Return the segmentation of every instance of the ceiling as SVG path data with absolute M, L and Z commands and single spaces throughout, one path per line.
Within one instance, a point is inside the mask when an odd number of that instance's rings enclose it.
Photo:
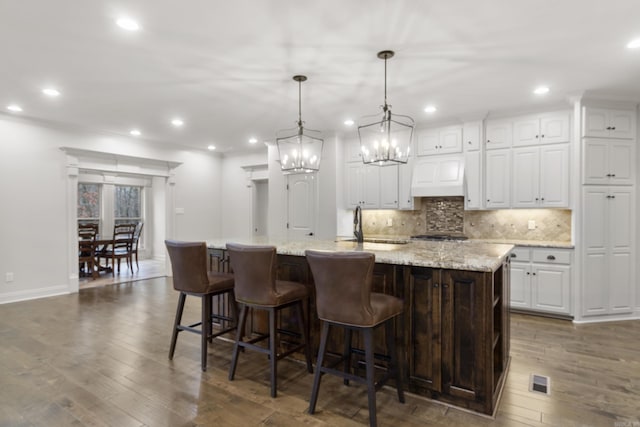
M 416 1 L 192 0 L 85 1 L 75 0 L 0 0 L 0 114 L 16 114 L 37 120 L 126 135 L 135 127 L 143 133 L 138 138 L 205 149 L 213 143 L 221 153 L 233 153 L 265 148 L 262 142 L 273 140 L 277 129 L 295 127 L 298 113 L 298 88 L 291 76 L 302 73 L 309 78 L 302 86 L 302 115 L 307 127 L 322 130 L 327 137 L 335 133 L 356 136 L 356 126 L 348 127 L 342 122 L 378 112 L 384 96 L 384 62 L 375 56 L 379 50 L 392 49 L 397 53 L 388 63 L 388 100 L 395 113 L 410 115 L 421 126 L 499 115 L 509 111 L 539 111 L 565 104 L 574 95 L 640 100 L 640 49 L 626 49 L 625 44 L 640 36 L 640 2 L 636 0 L 495 0 Z M 114 24 L 123 15 L 135 18 L 142 25 L 139 32 L 126 32 Z M 62 94 L 54 99 L 43 96 L 40 89 L 53 84 Z M 542 97 L 531 92 L 539 85 L 548 85 L 551 91 Z M 22 113 L 10 113 L 5 106 L 14 103 L 22 106 Z M 176 129 L 169 122 L 173 117 L 183 118 L 185 125 Z M 424 107 L 431 104 L 437 107 L 435 114 L 424 113 Z M 247 139 L 255 136 L 260 143 L 251 146 Z

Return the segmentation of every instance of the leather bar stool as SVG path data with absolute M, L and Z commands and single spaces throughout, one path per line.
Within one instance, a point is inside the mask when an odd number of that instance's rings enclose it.
M 173 330 L 169 354 L 169 360 L 173 360 L 178 334 L 179 332 L 186 331 L 201 335 L 201 365 L 202 371 L 206 371 L 207 361 L 207 343 L 211 342 L 214 338 L 234 330 L 237 324 L 237 310 L 235 300 L 233 296 L 234 284 L 234 275 L 207 271 L 207 250 L 205 242 L 184 242 L 165 240 L 171 263 L 173 274 L 173 283 L 174 289 L 180 292 Z M 201 298 L 201 321 L 188 325 L 181 325 L 184 306 L 187 295 Z M 212 301 L 214 296 L 229 294 L 229 308 L 232 316 L 212 313 Z M 212 321 L 219 321 L 223 328 L 214 333 L 212 326 Z
M 316 304 L 318 316 L 322 323 L 322 330 L 316 368 L 310 401 L 309 413 L 314 414 L 322 374 L 329 373 L 343 378 L 346 386 L 350 380 L 367 384 L 370 426 L 376 426 L 376 391 L 390 378 L 395 377 L 398 399 L 404 404 L 404 395 L 402 381 L 402 366 L 398 357 L 395 334 L 394 321 L 403 311 L 403 302 L 394 296 L 371 292 L 374 263 L 374 255 L 366 252 L 324 252 L 307 250 L 305 254 L 313 275 L 316 291 Z M 342 357 L 337 363 L 344 362 L 342 371 L 329 367 L 323 366 L 330 326 L 337 326 L 345 329 L 344 351 Z M 388 366 L 386 374 L 377 384 L 374 379 L 374 356 L 373 333 L 375 328 L 384 324 L 385 330 Z M 363 334 L 366 371 L 366 378 L 352 374 L 350 370 L 352 348 L 351 343 L 353 330 Z
M 276 248 L 271 246 L 251 246 L 230 243 L 226 245 L 229 255 L 230 264 L 235 278 L 235 293 L 236 301 L 242 305 L 229 374 L 229 379 L 233 381 L 238 359 L 239 349 L 249 349 L 268 354 L 270 361 L 270 371 L 271 397 L 276 397 L 277 391 L 277 361 L 299 350 L 304 348 L 308 372 L 312 373 L 311 353 L 307 335 L 307 323 L 304 316 L 303 303 L 309 300 L 309 288 L 301 283 L 276 280 L 276 271 L 277 263 Z M 255 310 L 267 310 L 269 318 L 269 334 L 261 334 L 243 341 L 243 333 L 249 308 Z M 279 311 L 288 307 L 295 307 L 295 316 L 298 320 L 299 334 L 279 329 L 277 323 L 277 315 Z M 279 334 L 294 335 L 301 339 L 301 343 L 278 355 L 279 341 Z M 255 344 L 268 338 L 268 347 Z

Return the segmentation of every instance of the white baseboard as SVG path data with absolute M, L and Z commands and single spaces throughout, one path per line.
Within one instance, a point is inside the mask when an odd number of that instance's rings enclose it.
M 11 292 L 0 294 L 0 304 L 4 304 L 35 299 L 43 298 L 68 294 L 70 293 L 68 284 L 56 285 L 48 287 Z

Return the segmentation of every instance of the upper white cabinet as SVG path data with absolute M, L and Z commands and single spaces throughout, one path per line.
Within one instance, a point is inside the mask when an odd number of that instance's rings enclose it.
M 498 120 L 494 121 L 487 121 L 485 132 L 485 147 L 487 150 L 507 148 L 511 147 L 512 141 L 513 126 L 511 120 Z
M 399 209 L 414 210 L 414 198 L 411 193 L 411 187 L 414 162 L 414 157 L 410 156 L 407 164 L 397 166 L 398 170 L 398 179 L 399 183 L 398 188 L 398 205 Z
M 428 155 L 443 154 L 458 153 L 462 152 L 462 126 L 451 126 L 435 129 L 431 129 L 419 131 L 417 135 L 417 153 L 419 156 Z
M 482 121 L 477 121 L 475 122 L 470 122 L 464 123 L 463 128 L 463 148 L 465 152 L 469 151 L 473 151 L 480 150 L 481 144 Z
M 394 165 L 381 167 L 359 163 L 346 163 L 346 203 L 348 208 L 354 208 L 359 205 L 364 209 L 393 209 L 398 208 L 398 166 Z
M 631 141 L 606 139 L 583 138 L 583 184 L 624 185 L 632 185 L 635 181 L 635 142 Z
M 360 145 L 359 140 L 355 139 L 356 140 L 351 140 L 346 142 L 344 147 L 345 159 L 346 162 L 362 162 L 362 158 L 361 149 Z
M 485 182 L 486 200 L 486 208 L 510 208 L 510 202 L 511 161 L 511 149 L 501 149 L 499 150 L 491 150 L 486 152 Z
M 532 116 L 524 117 L 514 120 L 513 125 L 513 139 L 512 144 L 514 147 L 521 146 L 569 142 L 569 113 L 550 113 L 539 116 Z
M 620 138 L 625 139 L 634 139 L 636 136 L 636 121 L 635 116 L 636 114 L 634 110 L 623 110 L 583 107 L 583 136 L 588 137 Z
M 397 209 L 399 206 L 399 190 L 398 186 L 399 180 L 399 174 L 398 170 L 400 166 L 398 165 L 393 165 L 389 166 L 379 167 L 380 209 Z
M 481 159 L 481 152 L 477 150 L 475 151 L 467 151 L 465 154 L 464 178 L 465 186 L 465 209 L 482 209 L 482 177 L 481 168 L 482 164 Z
M 516 148 L 512 150 L 512 160 L 513 169 L 511 207 L 521 208 L 569 207 L 569 144 L 548 145 L 550 146 Z

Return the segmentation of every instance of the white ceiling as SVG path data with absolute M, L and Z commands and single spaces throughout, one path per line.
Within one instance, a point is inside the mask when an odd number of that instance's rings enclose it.
M 537 111 L 566 103 L 570 96 L 583 94 L 640 100 L 640 50 L 625 49 L 626 43 L 640 36 L 640 0 L 415 0 L 411 1 L 279 0 L 140 0 L 136 1 L 74 0 L 0 0 L 0 101 L 3 115 L 11 102 L 21 105 L 24 117 L 128 135 L 129 129 L 139 128 L 147 140 L 177 143 L 204 149 L 213 142 L 222 153 L 251 150 L 247 140 L 253 135 L 261 141 L 273 140 L 276 130 L 296 126 L 298 88 L 291 76 L 304 73 L 310 79 L 302 85 L 302 114 L 308 128 L 356 135 L 356 127 L 346 128 L 343 120 L 376 113 L 383 100 L 384 62 L 376 57 L 378 50 L 393 49 L 397 55 L 388 62 L 388 99 L 395 113 L 411 115 L 419 126 L 501 114 L 507 111 Z M 126 32 L 115 25 L 114 20 L 124 14 L 136 18 L 143 28 L 137 33 Z M 52 100 L 39 92 L 46 85 L 56 85 L 63 95 Z M 549 85 L 552 92 L 542 97 L 531 92 L 539 84 Z M 185 125 L 177 130 L 168 123 L 176 115 L 184 119 Z M 437 113 L 428 116 L 423 110 L 427 104 L 437 105 Z

